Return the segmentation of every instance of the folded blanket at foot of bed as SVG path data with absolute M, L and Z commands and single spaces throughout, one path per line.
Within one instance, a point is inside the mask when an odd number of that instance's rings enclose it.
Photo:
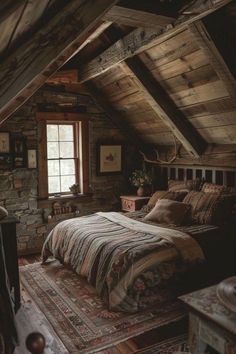
M 112 212 L 108 213 L 98 213 L 61 222 L 49 234 L 45 242 L 42 253 L 44 263 L 50 254 L 72 268 L 76 273 L 86 277 L 91 284 L 95 287 L 97 292 L 107 304 L 110 310 L 116 310 L 130 312 L 135 312 L 154 303 L 167 301 L 176 296 L 175 291 L 176 282 L 181 275 L 200 262 L 204 261 L 204 255 L 198 243 L 189 235 L 180 231 L 147 224 L 129 218 L 119 213 Z

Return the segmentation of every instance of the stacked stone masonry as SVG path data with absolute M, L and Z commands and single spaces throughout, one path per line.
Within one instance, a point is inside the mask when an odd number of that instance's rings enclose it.
M 119 196 L 127 192 L 128 186 L 128 176 L 133 169 L 137 167 L 135 161 L 140 161 L 137 157 L 137 152 L 133 146 L 125 142 L 125 162 L 123 174 L 114 176 L 96 176 L 96 147 L 97 141 L 122 141 L 123 139 L 119 132 L 109 121 L 103 112 L 92 104 L 87 109 L 90 119 L 90 188 L 93 193 L 92 197 L 85 201 L 73 200 L 73 206 L 78 210 L 74 213 L 64 214 L 58 218 L 54 218 L 48 223 L 48 216 L 52 211 L 51 205 L 47 208 L 38 208 L 38 174 L 36 169 L 20 168 L 12 170 L 0 170 L 0 205 L 4 206 L 10 214 L 17 216 L 20 222 L 17 226 L 17 234 L 18 250 L 19 254 L 25 254 L 39 252 L 46 237 L 51 229 L 61 220 L 80 215 L 85 215 L 99 211 L 119 210 Z M 26 137 L 27 141 L 27 149 L 38 149 L 38 138 L 37 123 L 35 117 L 39 102 L 42 108 L 43 98 L 47 104 L 49 100 L 44 91 L 43 96 L 39 91 L 21 108 L 0 127 L 0 131 L 8 131 L 13 134 L 18 133 Z

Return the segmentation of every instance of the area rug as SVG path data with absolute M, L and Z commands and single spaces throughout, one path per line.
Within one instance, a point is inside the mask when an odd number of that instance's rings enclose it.
M 137 354 L 190 354 L 189 349 L 187 342 L 187 335 L 179 335 L 181 336 L 174 337 L 160 342 L 155 344 L 148 348 L 134 352 Z
M 96 296 L 95 289 L 87 283 L 86 279 L 79 276 L 69 269 L 63 266 L 58 261 L 54 261 L 49 264 L 44 265 L 37 263 L 20 267 L 21 282 L 36 304 L 44 314 L 67 349 L 71 353 L 95 353 L 109 347 L 150 330 L 156 328 L 181 320 L 186 316 L 186 312 L 180 303 L 176 302 L 168 303 L 157 306 L 153 309 L 134 314 L 119 313 L 109 312 L 98 296 Z

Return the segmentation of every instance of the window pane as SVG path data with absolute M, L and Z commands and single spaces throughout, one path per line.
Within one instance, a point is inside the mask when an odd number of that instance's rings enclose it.
M 59 193 L 60 191 L 60 178 L 59 176 L 57 177 L 48 177 L 48 189 L 49 193 Z
M 59 125 L 59 140 L 62 141 L 74 141 L 73 130 L 73 126 L 71 125 Z
M 60 142 L 60 157 L 63 158 L 73 158 L 74 156 L 74 143 L 72 142 Z
M 74 160 L 70 159 L 71 160 L 67 159 L 69 160 L 65 159 L 67 160 L 61 160 L 60 163 L 60 169 L 61 173 L 59 174 L 64 175 L 70 175 L 75 174 L 75 164 Z
M 57 158 L 59 158 L 59 153 L 58 142 L 48 142 L 47 145 L 48 159 Z
M 75 175 L 70 175 L 72 176 L 61 176 L 61 191 L 64 192 L 65 192 L 69 191 L 69 187 L 73 184 L 75 183 Z
M 60 172 L 59 174 L 59 160 L 48 160 L 48 176 L 59 176 Z
M 58 141 L 58 125 L 52 125 L 48 124 L 47 127 L 47 141 Z

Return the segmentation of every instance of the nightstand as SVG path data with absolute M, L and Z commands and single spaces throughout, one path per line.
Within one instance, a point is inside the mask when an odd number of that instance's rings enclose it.
M 121 205 L 122 211 L 136 211 L 141 209 L 143 205 L 147 204 L 148 200 L 149 202 L 150 197 L 142 197 L 131 195 L 125 195 L 120 197 L 121 199 Z
M 216 286 L 212 286 L 180 297 L 180 299 L 187 307 L 189 311 L 189 340 L 190 352 L 193 354 L 207 353 L 207 346 L 209 346 L 221 354 L 236 354 L 236 314 L 226 308 L 219 300 L 216 293 Z

